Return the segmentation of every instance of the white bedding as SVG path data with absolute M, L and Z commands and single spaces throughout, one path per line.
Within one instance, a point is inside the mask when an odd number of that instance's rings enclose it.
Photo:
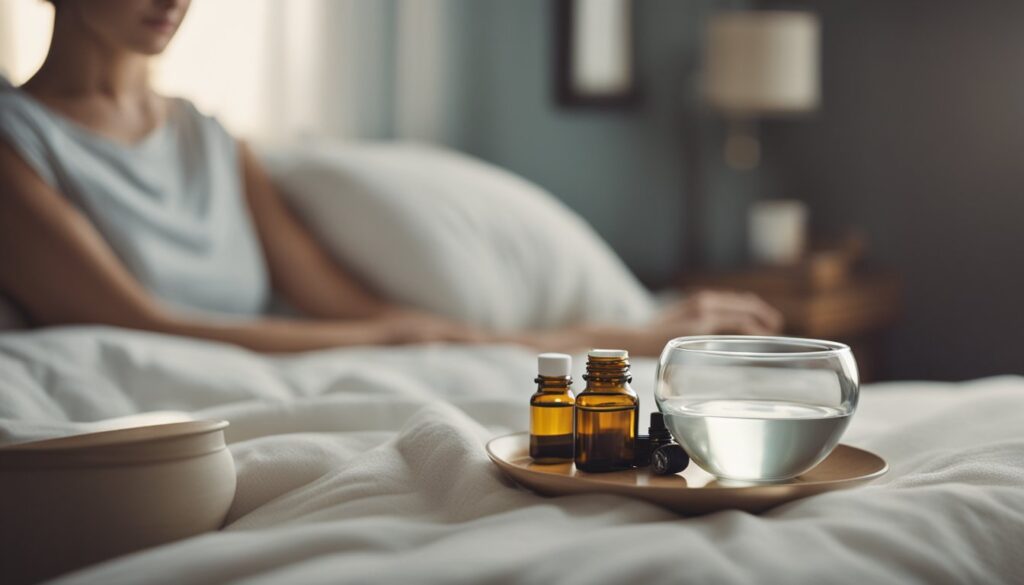
M 525 428 L 534 367 L 533 353 L 517 347 L 429 346 L 333 350 L 285 358 L 268 358 L 222 345 L 104 328 L 63 328 L 41 332 L 0 334 L 0 443 L 88 428 L 83 422 L 153 410 L 178 410 L 230 420 L 229 438 L 238 469 L 238 491 L 225 530 L 121 558 L 64 577 L 60 583 L 383 583 L 650 583 L 669 582 L 762 583 L 1020 582 L 1024 571 L 1024 380 L 1010 376 L 960 384 L 900 383 L 864 388 L 859 409 L 844 441 L 880 453 L 891 463 L 891 473 L 871 486 L 794 502 L 758 516 L 733 511 L 686 519 L 645 503 L 612 496 L 540 497 L 512 486 L 487 460 L 482 444 L 492 435 Z M 635 383 L 647 412 L 651 409 L 652 360 L 636 360 Z

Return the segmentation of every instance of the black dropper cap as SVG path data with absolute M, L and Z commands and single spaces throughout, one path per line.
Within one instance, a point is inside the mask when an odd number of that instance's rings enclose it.
M 649 435 L 652 443 L 659 444 L 664 444 L 672 441 L 672 436 L 665 424 L 663 414 L 659 412 L 652 412 L 650 418 Z

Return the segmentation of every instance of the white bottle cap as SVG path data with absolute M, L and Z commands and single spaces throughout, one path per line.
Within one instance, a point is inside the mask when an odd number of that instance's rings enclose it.
M 571 375 L 571 371 L 572 359 L 570 355 L 559 353 L 543 353 L 538 355 L 538 371 L 540 376 L 553 377 L 566 377 Z
M 628 350 L 612 349 L 591 349 L 588 353 L 588 357 L 597 358 L 610 358 L 625 359 L 629 357 Z

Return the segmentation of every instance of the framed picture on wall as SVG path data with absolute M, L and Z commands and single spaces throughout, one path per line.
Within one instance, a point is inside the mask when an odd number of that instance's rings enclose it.
M 638 102 L 633 26 L 633 0 L 554 0 L 555 92 L 556 101 L 564 107 L 628 107 Z

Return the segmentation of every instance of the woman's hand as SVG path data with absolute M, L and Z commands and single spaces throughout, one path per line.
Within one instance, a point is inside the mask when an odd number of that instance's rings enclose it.
M 706 290 L 694 293 L 663 310 L 651 324 L 640 328 L 627 335 L 624 346 L 634 354 L 645 355 L 659 355 L 668 340 L 682 336 L 725 334 L 752 335 L 771 335 L 780 333 L 783 325 L 783 314 L 752 293 L 723 292 Z
M 721 334 L 768 335 L 779 333 L 784 322 L 781 313 L 752 293 L 699 291 L 666 308 L 649 324 L 637 327 L 599 326 L 586 326 L 577 329 L 539 332 L 520 337 L 519 341 L 535 346 L 545 351 L 574 351 L 591 347 L 610 347 L 627 349 L 634 355 L 659 355 L 668 340 L 682 336 Z
M 704 290 L 691 294 L 679 302 L 668 307 L 655 319 L 654 326 L 683 331 L 682 335 L 734 334 L 749 335 L 771 335 L 781 331 L 783 323 L 782 314 L 753 293 L 745 293 Z
M 398 307 L 391 307 L 374 317 L 378 324 L 387 331 L 386 336 L 390 343 L 400 344 L 409 343 L 439 342 L 474 343 L 490 341 L 489 336 L 481 330 L 462 324 L 446 318 L 413 309 Z
M 705 290 L 693 293 L 666 308 L 649 324 L 626 333 L 621 343 L 623 347 L 638 355 L 659 355 L 668 340 L 682 336 L 725 334 L 752 335 L 770 335 L 782 332 L 783 318 L 780 312 L 752 293 L 743 293 Z

